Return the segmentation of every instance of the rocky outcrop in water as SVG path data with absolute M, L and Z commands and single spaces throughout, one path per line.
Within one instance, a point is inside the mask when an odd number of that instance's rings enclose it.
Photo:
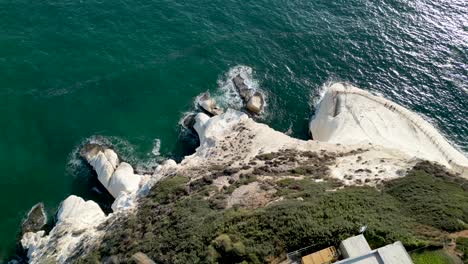
M 264 101 L 263 96 L 261 93 L 257 92 L 255 92 L 250 98 L 247 102 L 246 107 L 249 111 L 253 113 L 258 114 L 263 110 L 264 105 Z
M 29 232 L 37 232 L 43 229 L 47 224 L 47 217 L 46 213 L 44 209 L 44 205 L 43 203 L 39 203 L 35 205 L 34 205 L 28 213 L 26 219 L 23 221 L 22 226 L 22 235 Z
M 245 82 L 245 81 L 239 73 L 238 75 L 233 78 L 232 81 L 247 108 L 251 113 L 258 114 L 263 110 L 264 104 L 264 99 L 263 94 L 259 93 L 261 92 L 256 92 L 248 86 Z
M 132 166 L 125 162 L 120 162 L 116 153 L 111 149 L 95 144 L 86 144 L 80 152 L 81 156 L 93 167 L 97 174 L 98 179 L 114 198 L 118 198 L 122 194 L 127 193 L 127 194 L 136 192 L 139 187 L 141 176 L 135 174 Z
M 198 104 L 204 111 L 212 116 L 219 115 L 223 113 L 223 109 L 219 108 L 216 102 L 210 95 L 208 92 L 206 92 L 200 96 L 198 100 Z

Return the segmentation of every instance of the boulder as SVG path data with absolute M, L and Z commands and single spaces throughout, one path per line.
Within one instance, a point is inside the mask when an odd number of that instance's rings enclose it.
M 104 213 L 96 202 L 90 200 L 86 201 L 80 197 L 73 195 L 71 195 L 63 201 L 57 214 L 57 221 L 56 226 L 66 223 L 71 224 L 75 229 L 79 229 L 81 227 L 85 228 L 89 226 L 92 226 L 102 221 L 106 217 Z
M 263 95 L 261 94 L 262 93 L 256 92 L 248 101 L 246 106 L 249 111 L 253 113 L 258 114 L 263 110 L 264 102 Z
M 138 191 L 139 184 L 141 177 L 138 175 L 134 174 L 133 167 L 129 164 L 123 161 L 114 172 L 112 176 L 111 180 L 107 188 L 110 193 L 116 198 L 120 195 L 121 192 L 132 193 Z
M 132 255 L 132 259 L 138 264 L 154 264 L 156 263 L 145 254 L 141 252 L 138 252 Z
M 39 203 L 35 205 L 34 205 L 31 209 L 27 215 L 26 219 L 23 221 L 22 226 L 22 234 L 24 234 L 28 232 L 35 232 L 39 231 L 43 229 L 47 223 L 47 216 L 44 209 L 44 205 L 43 203 Z
M 207 92 L 206 92 L 199 97 L 198 104 L 202 109 L 212 116 L 219 115 L 223 113 L 223 110 L 217 106 L 217 105 L 216 101 L 212 98 L 211 98 L 209 93 Z
M 182 121 L 182 124 L 185 128 L 192 129 L 194 128 L 195 120 L 195 118 L 196 114 L 190 113 L 185 116 Z
M 240 74 L 238 75 L 232 79 L 234 85 L 238 91 L 239 94 L 246 103 L 250 98 L 252 95 L 253 91 L 245 84 L 245 80 L 242 78 Z

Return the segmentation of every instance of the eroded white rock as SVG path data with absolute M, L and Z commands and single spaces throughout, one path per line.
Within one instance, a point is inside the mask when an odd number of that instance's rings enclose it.
M 21 242 L 22 246 L 29 251 L 27 253 L 29 259 L 29 263 L 68 263 L 71 256 L 78 251 L 78 247 L 82 249 L 88 245 L 95 243 L 103 234 L 97 227 L 106 220 L 106 216 L 97 204 L 92 201 L 85 201 L 79 197 L 72 195 L 62 202 L 57 217 L 57 222 L 55 226 L 47 236 L 44 236 L 44 231 L 40 231 L 35 233 L 29 232 L 23 235 Z
M 105 218 L 105 214 L 101 209 L 98 204 L 93 201 L 85 201 L 81 198 L 75 195 L 71 195 L 63 201 L 59 210 L 57 214 L 57 225 L 67 223 L 71 223 L 74 228 L 87 227 L 91 226 Z
M 372 144 L 402 151 L 410 156 L 438 162 L 467 176 L 468 160 L 465 156 L 450 145 L 447 141 L 432 125 L 416 114 L 407 109 L 381 97 L 375 96 L 365 91 L 352 86 L 336 83 L 327 90 L 310 125 L 310 130 L 314 139 L 332 143 L 349 144 Z
M 103 186 L 107 188 L 111 179 L 113 172 L 114 174 L 115 167 L 112 162 L 109 161 L 106 156 L 103 152 L 99 151 L 96 155 L 91 157 L 88 161 L 90 164 L 95 170 L 97 174 L 98 178 L 98 179 L 103 185 Z
M 198 113 L 195 117 L 195 121 L 194 128 L 198 135 L 199 135 L 200 141 L 203 141 L 205 138 L 205 127 L 207 123 L 210 118 L 209 116 L 203 113 Z
M 123 162 L 119 163 L 119 159 L 116 153 L 111 149 L 94 144 L 90 144 L 85 146 L 81 152 L 81 154 L 95 170 L 98 176 L 98 179 L 114 198 L 116 198 L 123 192 L 132 193 L 137 191 L 140 183 L 141 177 L 135 174 L 133 168 L 130 164 Z
M 116 198 L 111 207 L 114 212 L 127 210 L 135 208 L 137 204 L 136 201 L 136 194 L 134 193 L 121 192 L 119 196 Z
M 139 184 L 141 177 L 135 174 L 132 166 L 125 162 L 121 162 L 113 174 L 111 180 L 107 188 L 111 194 L 115 197 L 119 196 L 121 192 L 132 193 L 136 192 L 138 190 Z

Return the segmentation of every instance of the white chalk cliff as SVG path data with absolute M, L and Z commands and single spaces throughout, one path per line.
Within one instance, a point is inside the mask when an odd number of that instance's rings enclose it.
M 352 86 L 340 83 L 336 83 L 327 89 L 325 95 L 321 101 L 316 114 L 310 125 L 311 134 L 315 140 L 344 144 L 371 144 L 399 150 L 411 156 L 440 163 L 467 177 L 468 177 L 468 159 L 451 145 L 432 125 L 415 113 L 395 103 Z
M 404 176 L 403 172 L 411 168 L 420 158 L 439 162 L 466 176 L 466 157 L 457 151 L 428 123 L 412 112 L 382 98 L 374 96 L 359 89 L 337 84 L 329 88 L 321 102 L 317 113 L 310 126 L 314 139 L 306 141 L 292 138 L 265 125 L 256 122 L 247 115 L 239 111 L 229 110 L 222 114 L 211 117 L 202 113 L 196 114 L 194 127 L 200 139 L 200 144 L 195 153 L 186 157 L 179 165 L 170 159 L 159 166 L 152 175 L 136 175 L 130 164 L 120 161 L 115 152 L 110 149 L 95 145 L 90 145 L 82 151 L 82 155 L 96 171 L 99 180 L 116 199 L 112 207 L 115 213 L 105 216 L 96 203 L 71 196 L 62 203 L 58 216 L 58 222 L 49 235 L 45 236 L 43 231 L 25 234 L 21 242 L 28 251 L 31 263 L 38 263 L 48 259 L 66 264 L 78 251 L 83 253 L 89 247 L 98 242 L 104 231 L 99 227 L 104 223 L 110 223 L 117 218 L 124 217 L 135 209 L 139 198 L 147 193 L 151 187 L 163 178 L 172 175 L 190 175 L 194 169 L 206 169 L 213 165 L 241 167 L 254 159 L 257 155 L 288 150 L 305 151 L 321 156 L 331 156 L 328 176 L 342 181 L 344 185 L 375 185 L 387 180 Z M 261 176 L 268 177 L 268 172 Z
M 25 234 L 21 240 L 23 247 L 28 249 L 28 256 L 31 263 L 39 263 L 47 261 L 63 263 L 66 263 L 68 258 L 75 253 L 75 249 L 80 245 L 84 243 L 93 244 L 95 240 L 99 238 L 101 234 L 98 227 L 106 218 L 99 205 L 92 201 L 85 201 L 81 198 L 73 195 L 63 201 L 57 215 L 57 221 L 55 226 L 49 235 L 45 236 L 43 230 L 35 233 L 29 232 Z

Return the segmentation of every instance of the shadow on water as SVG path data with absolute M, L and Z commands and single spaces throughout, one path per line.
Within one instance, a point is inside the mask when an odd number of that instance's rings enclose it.
M 196 149 L 200 144 L 200 142 L 198 136 L 194 130 L 190 130 L 182 127 L 179 130 L 178 137 L 175 144 L 173 152 L 174 153 L 172 157 L 177 163 L 181 162 L 184 158 L 186 156 L 191 155 L 195 153 Z
M 95 202 L 100 206 L 104 213 L 108 214 L 112 212 L 111 206 L 114 200 L 112 196 L 107 190 L 99 181 L 96 173 L 92 167 L 83 161 L 81 165 L 76 168 L 74 178 L 71 189 L 71 194 L 78 196 L 82 198 L 86 201 L 91 200 Z

